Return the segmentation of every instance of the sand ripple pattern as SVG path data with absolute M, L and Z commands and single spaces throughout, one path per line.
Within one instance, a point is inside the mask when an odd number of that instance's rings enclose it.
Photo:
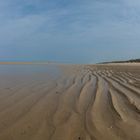
M 0 140 L 140 140 L 140 67 L 116 66 L 97 65 L 93 66 L 80 66 L 76 69 L 73 65 L 74 72 L 65 73 L 62 77 L 56 80 L 50 80 L 48 81 L 46 76 L 46 81 L 35 81 L 22 83 L 12 88 L 0 88 Z

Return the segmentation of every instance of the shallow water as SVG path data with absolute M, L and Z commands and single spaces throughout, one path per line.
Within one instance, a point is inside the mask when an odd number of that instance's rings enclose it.
M 0 65 L 0 74 L 19 74 L 21 75 L 34 73 L 33 74 L 37 73 L 35 74 L 40 73 L 47 73 L 51 75 L 56 76 L 60 75 L 60 71 L 61 71 L 58 65 L 48 64 L 44 65 L 46 64 L 42 65 L 44 64 L 40 65 L 35 64 L 31 65 Z
M 46 82 L 50 80 L 55 80 L 61 76 L 62 74 L 62 72 L 59 66 L 58 65 L 50 64 L 35 64 L 31 65 L 0 65 L 0 79 L 1 77 L 0 83 L 0 87 L 4 86 L 7 87 L 9 85 L 13 85 L 20 84 L 22 82 L 28 82 L 37 81 L 35 82 L 44 81 Z

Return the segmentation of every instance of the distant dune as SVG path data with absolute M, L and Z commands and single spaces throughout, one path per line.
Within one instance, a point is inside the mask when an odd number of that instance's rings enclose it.
M 140 63 L 140 59 L 130 59 L 132 60 L 120 61 L 116 61 L 106 62 L 102 62 L 101 64 L 114 63 Z
M 131 66 L 129 65 L 113 65 L 57 65 L 59 73 L 56 73 L 56 70 L 49 69 L 49 71 L 36 71 L 35 66 L 25 68 L 28 69 L 33 68 L 34 73 L 28 73 L 28 71 L 20 71 L 21 75 L 14 72 L 14 70 L 6 67 L 5 72 L 9 71 L 9 74 L 4 74 L 0 68 L 0 140 L 140 140 L 140 67 L 136 65 Z M 42 69 L 47 68 L 46 66 L 41 65 Z

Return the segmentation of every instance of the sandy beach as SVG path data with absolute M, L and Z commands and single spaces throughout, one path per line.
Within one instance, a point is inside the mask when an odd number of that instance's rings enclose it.
M 0 65 L 0 140 L 140 140 L 140 65 L 135 64 L 115 65 L 111 64 L 103 65 L 68 65 L 56 64 L 26 65 L 4 64 Z

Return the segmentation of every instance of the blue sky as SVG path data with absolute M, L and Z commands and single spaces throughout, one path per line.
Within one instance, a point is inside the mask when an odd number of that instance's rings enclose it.
M 135 58 L 140 58 L 140 0 L 71 0 L 0 0 L 0 61 L 55 61 L 69 63 L 93 63 L 105 61 L 120 60 Z

